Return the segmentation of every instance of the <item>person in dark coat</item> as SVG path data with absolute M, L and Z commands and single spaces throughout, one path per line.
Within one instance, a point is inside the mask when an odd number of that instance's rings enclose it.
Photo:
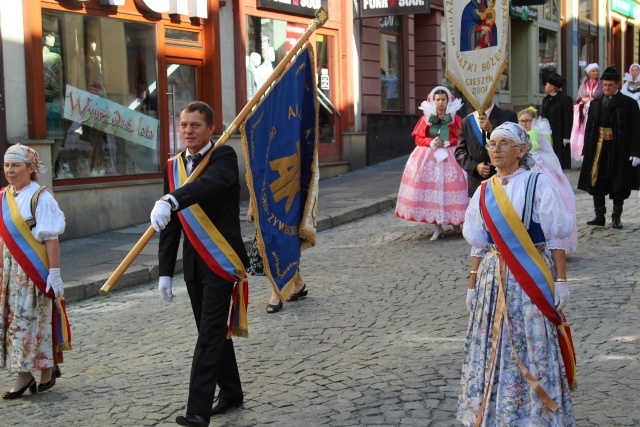
M 577 188 L 586 191 L 593 196 L 595 213 L 595 218 L 586 224 L 604 227 L 606 210 L 605 199 L 606 194 L 613 200 L 612 227 L 618 229 L 622 228 L 621 217 L 624 202 L 630 195 L 631 190 L 640 190 L 640 168 L 636 167 L 640 162 L 640 145 L 637 140 L 640 130 L 640 111 L 637 101 L 619 92 L 621 77 L 620 72 L 613 66 L 606 69 L 602 76 L 604 94 L 592 100 L 585 132 L 584 156 Z
M 455 150 L 455 158 L 459 165 L 467 172 L 468 192 L 468 196 L 472 197 L 475 191 L 483 180 L 487 179 L 495 174 L 495 168 L 491 165 L 489 155 L 484 145 L 490 140 L 492 130 L 505 122 L 518 123 L 517 115 L 514 111 L 500 108 L 493 104 L 485 112 L 485 114 L 480 115 L 477 111 L 472 114 L 467 115 L 462 121 L 462 126 L 457 146 Z
M 545 90 L 546 96 L 543 100 L 540 115 L 548 120 L 550 124 L 552 132 L 552 141 L 553 149 L 560 162 L 562 169 L 571 169 L 571 157 L 570 140 L 573 121 L 573 101 L 571 97 L 562 92 L 564 78 L 556 72 L 552 72 L 547 78 L 545 86 Z
M 209 426 L 210 417 L 243 404 L 243 393 L 233 345 L 227 325 L 235 280 L 223 265 L 230 263 L 243 274 L 249 263 L 241 232 L 239 214 L 240 185 L 237 155 L 232 147 L 224 145 L 214 150 L 210 139 L 214 131 L 214 111 L 205 103 L 196 101 L 183 106 L 180 116 L 180 136 L 187 149 L 169 160 L 164 172 L 164 196 L 156 202 L 150 216 L 152 225 L 159 233 L 159 291 L 162 299 L 173 301 L 172 283 L 177 255 L 183 234 L 183 261 L 184 277 L 198 331 L 198 336 L 193 358 L 186 415 L 176 417 L 176 423 L 183 426 Z M 206 166 L 200 175 L 190 183 L 183 183 L 210 150 L 213 150 Z M 220 389 L 216 406 L 212 408 L 216 387 Z M 224 252 L 227 262 L 221 262 L 220 252 Z

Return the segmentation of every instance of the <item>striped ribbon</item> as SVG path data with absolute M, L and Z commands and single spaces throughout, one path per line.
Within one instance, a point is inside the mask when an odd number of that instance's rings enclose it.
M 246 311 L 248 306 L 248 282 L 243 263 L 233 249 L 199 205 L 195 204 L 178 212 L 178 216 L 189 241 L 212 271 L 225 280 L 236 283 L 232 295 L 232 309 L 229 324 L 229 334 L 248 338 L 248 323 Z M 182 186 L 188 177 L 182 154 L 178 155 L 169 160 L 168 173 L 170 192 Z

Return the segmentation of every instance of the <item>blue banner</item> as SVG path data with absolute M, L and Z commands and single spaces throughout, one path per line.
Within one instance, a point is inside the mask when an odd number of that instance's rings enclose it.
M 266 95 L 241 126 L 242 142 L 247 168 L 247 179 L 256 221 L 258 248 L 263 260 L 265 273 L 270 279 L 279 293 L 288 294 L 293 288 L 302 250 L 315 245 L 318 177 L 317 155 L 318 119 L 315 61 L 311 46 L 307 45 L 276 81 Z

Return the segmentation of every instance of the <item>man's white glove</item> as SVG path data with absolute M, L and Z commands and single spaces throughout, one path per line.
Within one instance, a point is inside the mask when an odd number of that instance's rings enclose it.
M 570 139 L 564 138 L 563 141 L 563 145 L 565 146 L 569 144 L 570 144 Z
M 158 287 L 160 295 L 162 299 L 167 301 L 172 302 L 175 296 L 172 292 L 172 278 L 169 276 L 159 276 L 159 285 Z
M 469 312 L 472 312 L 474 309 L 476 301 L 476 289 L 468 289 L 467 292 L 466 301 L 466 305 Z
M 49 273 L 47 280 L 46 292 L 53 290 L 56 298 L 60 298 L 63 297 L 64 293 L 63 283 L 61 277 L 59 268 L 50 268 Z
M 633 156 L 630 158 L 633 167 L 638 166 L 640 163 L 640 158 Z
M 169 202 L 162 200 L 155 201 L 155 205 L 151 212 L 150 216 L 151 224 L 156 232 L 163 230 L 170 221 L 171 211 L 171 205 Z
M 555 288 L 555 298 L 554 302 L 558 311 L 565 307 L 569 300 L 570 293 L 568 289 L 567 282 L 555 282 L 554 286 Z

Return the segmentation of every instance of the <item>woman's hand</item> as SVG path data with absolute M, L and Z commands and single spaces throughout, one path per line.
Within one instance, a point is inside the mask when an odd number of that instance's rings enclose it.
M 254 220 L 253 209 L 250 203 L 246 216 L 246 221 L 250 223 L 254 223 Z
M 476 300 L 476 290 L 475 288 L 473 289 L 468 289 L 467 291 L 466 302 L 466 306 L 468 310 L 470 313 L 474 311 Z
M 49 292 L 49 290 L 53 290 L 56 298 L 60 298 L 63 297 L 64 293 L 63 283 L 61 277 L 59 268 L 50 268 L 49 273 L 47 280 L 46 292 Z

